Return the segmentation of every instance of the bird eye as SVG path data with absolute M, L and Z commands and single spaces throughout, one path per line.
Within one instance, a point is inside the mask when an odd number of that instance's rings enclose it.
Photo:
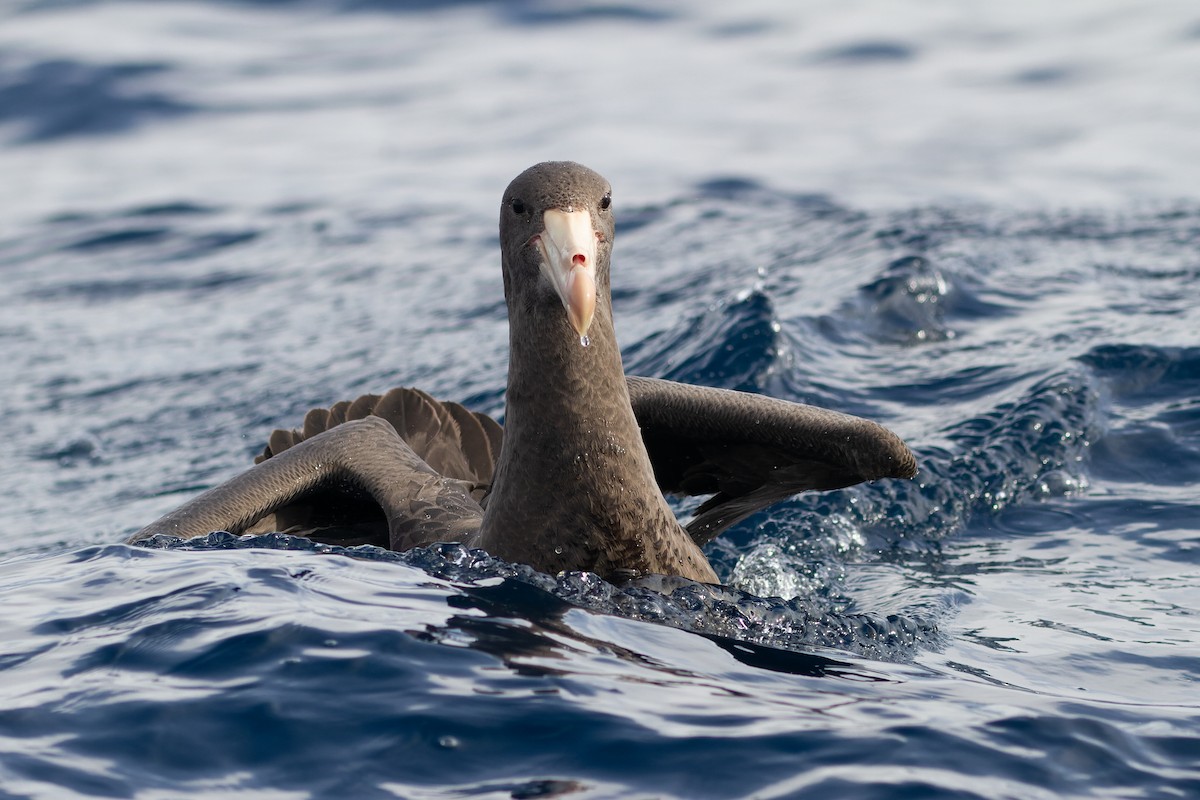
M 515 198 L 510 201 L 510 207 L 515 214 L 522 215 L 526 212 L 526 207 L 523 201 L 518 198 Z
M 600 209 L 606 209 L 610 208 L 612 202 L 611 193 L 606 193 L 602 198 L 600 202 Z

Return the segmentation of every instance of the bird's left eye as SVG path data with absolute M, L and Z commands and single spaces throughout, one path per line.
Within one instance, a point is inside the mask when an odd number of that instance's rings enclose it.
M 606 209 L 610 208 L 612 202 L 611 193 L 606 193 L 602 198 L 600 202 L 600 209 Z

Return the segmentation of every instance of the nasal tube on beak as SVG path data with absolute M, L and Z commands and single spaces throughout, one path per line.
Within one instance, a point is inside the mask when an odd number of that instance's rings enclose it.
M 562 301 L 570 324 L 584 340 L 594 316 L 596 302 L 595 264 L 598 238 L 592 224 L 591 214 L 586 210 L 571 210 L 549 209 L 543 214 L 544 230 L 537 240 L 543 258 L 542 270 L 548 277 Z

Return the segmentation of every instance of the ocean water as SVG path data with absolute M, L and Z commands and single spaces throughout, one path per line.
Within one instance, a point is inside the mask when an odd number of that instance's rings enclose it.
M 840 3 L 294 2 L 27 2 L 0 7 L 0 798 L 834 798 L 1200 797 L 1200 20 L 1189 2 Z M 588 574 L 546 575 L 452 545 L 399 554 L 322 546 L 280 535 L 124 546 L 124 537 L 192 495 L 246 468 L 272 428 L 296 426 L 308 408 L 401 384 L 502 414 L 507 340 L 495 238 L 500 191 L 521 168 L 550 157 L 580 160 L 611 178 L 619 223 L 613 282 L 619 334 L 629 372 L 766 393 L 875 418 L 907 438 L 921 462 L 918 477 L 799 497 L 749 519 L 707 548 L 724 586 L 651 579 L 616 587 Z

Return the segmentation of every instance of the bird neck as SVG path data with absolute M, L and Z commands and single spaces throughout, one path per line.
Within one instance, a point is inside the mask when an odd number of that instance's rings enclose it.
M 535 325 L 524 331 L 513 329 L 510 336 L 510 366 L 505 421 L 506 431 L 517 431 L 517 446 L 536 445 L 548 452 L 563 453 L 582 462 L 593 459 L 623 462 L 627 473 L 636 467 L 637 475 L 653 486 L 653 473 L 631 405 L 620 354 L 607 304 L 598 310 L 584 346 L 558 308 L 545 325 Z M 605 480 L 595 469 L 583 464 L 571 480 L 585 486 Z M 513 465 L 528 465 L 515 450 L 501 455 L 514 460 Z M 566 474 L 554 482 L 569 480 Z
M 602 292 L 585 347 L 567 322 L 561 308 L 547 303 L 510 318 L 510 360 L 504 441 L 481 531 L 484 547 L 490 552 L 552 572 L 568 569 L 587 569 L 605 574 L 618 567 L 681 574 L 677 553 L 664 553 L 654 542 L 682 537 L 691 545 L 659 491 L 630 401 L 613 326 L 609 294 Z

